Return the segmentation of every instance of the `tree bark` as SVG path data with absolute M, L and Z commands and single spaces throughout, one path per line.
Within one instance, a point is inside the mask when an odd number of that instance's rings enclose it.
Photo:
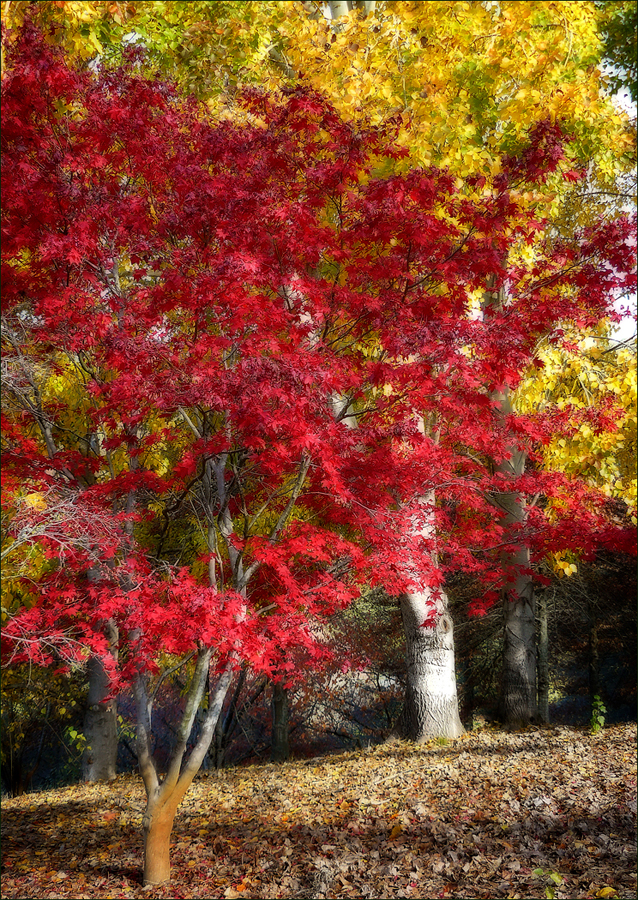
M 220 714 L 215 729 L 212 744 L 212 755 L 214 767 L 218 769 L 223 768 L 224 760 L 228 742 L 236 722 L 238 713 L 237 711 L 239 699 L 247 676 L 248 666 L 244 664 L 239 675 L 230 703 L 224 715 Z
M 461 721 L 465 729 L 469 730 L 473 730 L 474 724 L 475 690 L 474 677 L 466 655 L 462 654 L 460 661 L 460 672 L 462 688 L 460 710 L 460 715 Z
M 170 881 L 170 838 L 177 809 L 197 773 L 210 746 L 219 716 L 232 679 L 232 663 L 228 663 L 210 696 L 208 710 L 197 741 L 183 767 L 182 762 L 194 721 L 202 698 L 212 654 L 212 650 L 201 650 L 198 659 L 187 697 L 186 707 L 180 725 L 177 744 L 171 757 L 166 775 L 160 781 L 151 750 L 151 728 L 150 711 L 152 703 L 147 693 L 144 677 L 140 676 L 134 686 L 137 709 L 137 747 L 140 769 L 147 796 L 147 803 L 143 821 L 144 849 L 144 886 L 164 883 Z
M 464 732 L 459 715 L 455 671 L 453 625 L 445 595 L 441 594 L 436 599 L 432 593 L 406 594 L 400 598 L 406 645 L 406 661 L 407 675 L 403 727 L 406 735 L 409 739 L 420 742 L 436 737 L 456 738 Z M 434 602 L 438 615 L 434 627 L 423 627 L 423 623 L 431 613 Z
M 513 591 L 505 593 L 503 604 L 504 614 L 503 659 L 500 704 L 500 715 L 506 726 L 516 728 L 528 725 L 537 720 L 536 666 L 535 598 L 530 575 L 522 575 L 516 581 Z M 529 567 L 529 551 L 521 548 L 508 562 L 516 562 Z
M 503 722 L 509 727 L 523 727 L 537 720 L 537 711 L 535 599 L 529 548 L 520 543 L 517 547 L 501 556 L 503 566 L 508 572 L 508 581 L 503 594 L 504 615 L 503 650 L 503 661 L 499 710 Z M 527 512 L 524 498 L 514 492 L 505 492 L 494 498 L 495 505 L 504 512 L 503 523 L 506 528 L 512 527 L 520 530 L 526 522 Z M 497 470 L 514 478 L 523 475 L 527 458 L 525 453 L 514 447 L 510 449 L 510 459 L 499 464 Z M 497 397 L 501 407 L 501 415 L 505 418 L 512 410 L 510 393 L 507 389 Z
M 143 821 L 144 839 L 144 885 L 161 884 L 170 881 L 170 841 L 177 804 L 167 803 L 161 806 L 148 804 Z
M 104 658 L 92 655 L 87 664 L 89 687 L 83 730 L 87 743 L 82 760 L 82 777 L 85 782 L 111 781 L 116 778 L 117 770 L 118 731 L 117 724 L 117 704 L 114 698 L 107 699 L 110 691 L 110 681 Z M 113 622 L 108 622 L 105 629 L 109 644 L 109 651 L 115 658 L 117 655 L 118 631 Z
M 281 681 L 272 682 L 272 698 L 271 702 L 272 720 L 271 761 L 279 763 L 289 759 L 289 714 L 288 691 Z
M 348 14 L 355 9 L 360 11 L 366 16 L 374 12 L 376 5 L 376 0 L 329 0 L 328 5 L 330 12 L 330 18 L 333 20 Z
M 598 633 L 598 625 L 596 613 L 594 605 L 588 596 L 587 603 L 588 625 L 588 661 L 589 691 L 591 714 L 593 715 L 595 700 L 596 697 L 601 697 L 600 671 L 600 663 Z
M 503 596 L 504 613 L 503 658 L 499 713 L 507 727 L 521 727 L 537 720 L 535 601 L 529 548 L 524 545 L 520 534 L 519 544 L 510 551 L 501 554 L 502 567 L 508 574 Z M 505 491 L 493 497 L 493 504 L 504 513 L 502 521 L 506 529 L 521 532 L 527 519 L 526 499 L 518 493 Z M 524 474 L 528 455 L 513 442 L 505 458 L 496 462 L 495 470 L 510 479 L 515 479 Z M 514 411 L 511 390 L 506 385 L 490 394 L 499 408 L 498 415 L 503 426 Z M 506 301 L 503 286 L 495 290 L 496 278 L 491 277 L 483 299 L 483 309 L 503 309 Z
M 549 724 L 549 659 L 547 591 L 540 591 L 537 598 L 538 626 L 537 677 L 538 691 L 538 712 L 540 723 Z

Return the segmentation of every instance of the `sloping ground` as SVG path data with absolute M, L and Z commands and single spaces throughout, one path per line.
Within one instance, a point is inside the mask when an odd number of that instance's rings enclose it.
M 173 881 L 169 887 L 144 891 L 140 879 L 142 788 L 138 779 L 125 777 L 108 786 L 78 786 L 4 801 L 2 811 L 3 898 L 238 898 L 400 898 L 540 898 L 636 897 L 636 725 L 609 727 L 596 736 L 574 729 L 531 730 L 512 734 L 483 730 L 444 745 L 387 744 L 366 750 L 300 761 L 227 770 L 199 778 L 182 806 L 173 835 Z

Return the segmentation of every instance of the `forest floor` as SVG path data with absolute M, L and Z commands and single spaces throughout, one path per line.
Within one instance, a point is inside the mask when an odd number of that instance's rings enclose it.
M 141 817 L 145 799 L 139 777 L 125 776 L 108 785 L 81 785 L 4 800 L 2 810 L 2 898 L 515 898 L 636 898 L 636 724 L 607 727 L 597 735 L 573 728 L 532 729 L 511 734 L 484 728 L 453 741 L 416 746 L 401 742 L 303 760 L 228 769 L 199 776 L 178 812 L 173 833 L 171 886 L 142 888 Z

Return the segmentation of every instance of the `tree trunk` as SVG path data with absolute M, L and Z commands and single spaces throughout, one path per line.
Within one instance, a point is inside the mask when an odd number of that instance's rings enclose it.
M 535 607 L 533 586 L 530 576 L 523 575 L 516 579 L 514 590 L 505 594 L 504 601 L 504 622 L 503 661 L 500 704 L 500 716 L 508 727 L 523 727 L 535 721 L 537 717 L 535 621 Z M 529 565 L 529 551 L 522 549 L 512 556 L 522 565 Z
M 537 720 L 535 606 L 534 589 L 529 548 L 525 546 L 522 532 L 527 518 L 527 509 L 524 497 L 516 492 L 504 491 L 493 498 L 494 506 L 503 513 L 502 522 L 506 529 L 512 528 L 511 540 L 519 542 L 512 550 L 501 554 L 501 564 L 506 573 L 506 585 L 503 592 L 504 616 L 502 681 L 499 704 L 499 712 L 504 724 L 510 727 L 521 727 Z M 528 455 L 513 441 L 503 458 L 496 461 L 495 470 L 510 479 L 516 479 L 524 474 Z M 508 416 L 514 412 L 511 390 L 505 385 L 490 394 L 499 409 L 498 416 L 504 427 Z M 491 276 L 483 300 L 483 309 L 504 310 L 505 295 L 503 286 L 495 290 L 496 278 Z
M 178 740 L 168 765 L 166 775 L 160 780 L 151 749 L 151 713 L 152 701 L 149 697 L 144 676 L 140 676 L 134 684 L 137 712 L 137 746 L 139 765 L 147 796 L 147 803 L 143 821 L 144 851 L 144 886 L 166 883 L 170 880 L 170 839 L 176 812 L 197 773 L 210 746 L 218 719 L 232 679 L 232 663 L 228 663 L 210 694 L 207 714 L 200 731 L 199 737 L 186 762 L 182 765 L 188 741 L 207 680 L 212 651 L 201 648 L 199 652 L 195 670 L 187 694 L 186 705 L 178 732 Z
M 598 631 L 598 624 L 594 605 L 588 597 L 587 603 L 588 623 L 588 659 L 589 691 L 591 714 L 593 715 L 595 699 L 597 697 L 601 698 L 600 670 Z
M 535 600 L 529 548 L 523 542 L 523 535 L 515 536 L 524 529 L 527 518 L 527 507 L 524 499 L 519 493 L 506 491 L 494 497 L 494 505 L 502 511 L 504 527 L 512 529 L 512 538 L 519 541 L 518 546 L 500 556 L 506 575 L 506 584 L 503 594 L 504 613 L 503 660 L 500 703 L 500 717 L 508 727 L 523 727 L 537 720 L 536 646 Z M 497 471 L 511 478 L 517 478 L 524 474 L 527 458 L 526 452 L 513 445 L 509 451 L 509 459 L 505 459 L 497 465 Z M 513 412 L 510 390 L 506 389 L 502 392 L 494 395 L 500 406 L 503 420 Z
M 117 706 L 115 698 L 107 699 L 110 689 L 110 681 L 104 660 L 97 656 L 92 656 L 87 663 L 89 686 L 86 711 L 84 721 L 84 733 L 87 743 L 82 760 L 82 778 L 86 782 L 110 781 L 116 778 L 118 739 L 117 716 Z M 109 622 L 106 627 L 106 634 L 109 640 L 109 651 L 113 656 L 117 655 L 118 630 L 113 623 Z
M 420 742 L 436 737 L 455 738 L 462 734 L 464 730 L 459 717 L 454 654 L 453 625 L 447 606 L 447 598 L 442 594 L 436 599 L 432 593 L 407 594 L 401 597 L 401 606 L 406 644 L 406 664 L 407 672 L 403 727 L 408 738 Z M 433 627 L 423 627 L 422 623 L 431 615 L 434 602 L 438 615 L 436 623 Z
M 474 676 L 465 653 L 460 660 L 460 672 L 462 688 L 461 696 L 460 713 L 461 722 L 466 730 L 473 730 L 474 724 L 475 691 Z
M 272 717 L 271 762 L 283 762 L 289 758 L 289 714 L 288 691 L 281 682 L 272 682 L 272 699 L 271 703 Z
M 327 6 L 330 11 L 330 18 L 333 20 L 349 14 L 353 10 L 357 10 L 366 16 L 374 12 L 376 5 L 376 0 L 329 0 Z
M 549 660 L 547 592 L 543 590 L 538 594 L 537 601 L 538 623 L 538 641 L 537 662 L 538 684 L 538 713 L 541 724 L 549 724 Z
M 241 670 L 228 708 L 224 715 L 220 714 L 215 728 L 214 737 L 211 746 L 213 752 L 209 751 L 209 758 L 212 754 L 214 767 L 217 769 L 223 768 L 224 760 L 228 742 L 234 728 L 237 718 L 237 708 L 242 689 L 246 679 L 248 668 L 245 664 Z
M 144 843 L 144 885 L 161 884 L 170 881 L 170 841 L 177 804 L 166 803 L 156 808 L 153 804 L 149 802 L 143 821 Z

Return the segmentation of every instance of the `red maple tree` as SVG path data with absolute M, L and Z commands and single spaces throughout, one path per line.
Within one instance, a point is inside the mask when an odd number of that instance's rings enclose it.
M 609 313 L 615 288 L 629 284 L 631 224 L 623 220 L 565 246 L 549 243 L 532 266 L 502 266 L 511 249 L 543 228 L 534 214 L 519 207 L 510 189 L 517 179 L 538 180 L 563 164 L 562 133 L 546 123 L 533 131 L 529 152 L 509 161 L 488 192 L 477 182 L 460 191 L 453 175 L 435 169 L 383 176 L 399 154 L 392 142 L 392 125 L 362 132 L 342 120 L 318 94 L 298 88 L 275 98 L 248 91 L 236 120 L 212 121 L 204 108 L 181 97 L 167 83 L 139 76 L 134 59 L 118 71 L 76 72 L 28 23 L 10 50 L 9 71 L 2 85 L 2 278 L 9 378 L 4 426 L 6 502 L 13 515 L 14 541 L 28 524 L 47 557 L 27 605 L 4 628 L 5 653 L 44 665 L 98 654 L 111 677 L 113 693 L 123 680 L 133 685 L 138 705 L 138 755 L 148 800 L 144 821 L 146 883 L 168 880 L 170 835 L 175 811 L 204 759 L 232 672 L 241 661 L 280 679 L 327 653 L 323 623 L 367 582 L 396 595 L 443 586 L 447 571 L 465 570 L 482 586 L 476 603 L 489 603 L 503 583 L 502 550 L 525 542 L 543 553 L 559 533 L 562 543 L 593 548 L 602 525 L 590 495 L 535 467 L 508 484 L 492 464 L 518 444 L 531 458 L 550 430 L 548 420 L 503 415 L 493 396 L 502 387 L 513 388 L 532 359 L 539 336 L 567 318 L 593 323 Z M 190 660 L 194 671 L 168 772 L 160 774 L 152 756 L 152 706 L 165 660 Z M 532 507 L 523 531 L 506 525 L 494 510 L 493 495 L 504 490 L 561 499 L 565 514 L 550 526 L 541 504 Z M 211 667 L 216 674 L 203 727 L 186 761 L 188 742 Z M 477 315 L 476 296 L 507 281 L 509 303 Z

